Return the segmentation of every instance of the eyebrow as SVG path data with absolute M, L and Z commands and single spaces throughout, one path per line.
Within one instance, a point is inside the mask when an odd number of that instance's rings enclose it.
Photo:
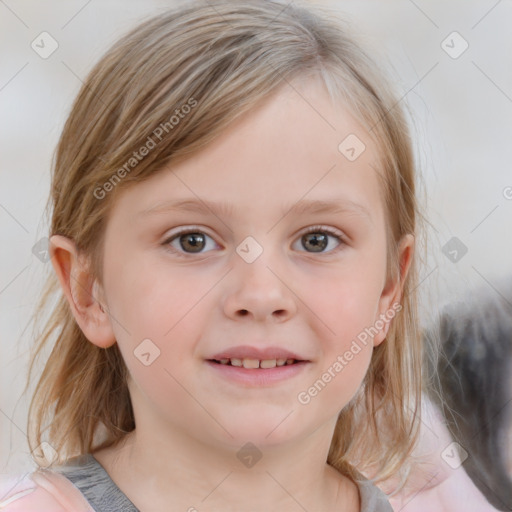
M 334 214 L 345 213 L 354 214 L 363 217 L 372 222 L 372 217 L 369 210 L 363 205 L 346 198 L 336 198 L 329 200 L 299 200 L 294 204 L 282 208 L 282 216 L 292 215 L 328 213 Z M 233 205 L 225 203 L 218 203 L 203 199 L 185 198 L 166 201 L 157 204 L 138 213 L 138 217 L 145 218 L 150 215 L 154 215 L 177 211 L 188 211 L 197 213 L 210 214 L 212 213 L 217 216 L 229 218 L 233 216 L 235 210 Z

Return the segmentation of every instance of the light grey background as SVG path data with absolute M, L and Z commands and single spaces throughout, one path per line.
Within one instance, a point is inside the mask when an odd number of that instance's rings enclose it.
M 370 50 L 392 66 L 396 85 L 412 113 L 418 161 L 424 180 L 427 216 L 431 225 L 429 257 L 422 270 L 423 322 L 427 323 L 437 307 L 467 294 L 468 287 L 488 286 L 494 293 L 508 295 L 503 279 L 511 275 L 512 253 L 511 219 L 512 211 L 511 133 L 512 109 L 512 2 L 508 1 L 379 0 L 331 1 L 321 0 L 312 3 L 338 8 L 349 21 L 353 21 Z M 27 399 L 21 395 L 26 376 L 28 347 L 33 343 L 29 321 L 45 274 L 51 271 L 51 263 L 42 263 L 32 252 L 33 245 L 48 233 L 42 214 L 48 194 L 52 155 L 69 108 L 86 74 L 107 47 L 134 24 L 174 4 L 170 1 L 26 1 L 0 0 L 0 30 L 2 57 L 0 72 L 1 150 L 0 222 L 2 238 L 0 290 L 0 474 L 27 471 L 32 467 L 25 438 Z M 30 46 L 43 30 L 51 34 L 60 46 L 48 59 L 42 59 Z M 443 50 L 441 43 L 456 30 L 470 46 L 455 60 Z M 442 247 L 455 235 L 467 248 L 467 253 L 456 264 L 443 254 Z M 461 48 L 462 41 L 451 37 L 446 40 L 454 52 Z

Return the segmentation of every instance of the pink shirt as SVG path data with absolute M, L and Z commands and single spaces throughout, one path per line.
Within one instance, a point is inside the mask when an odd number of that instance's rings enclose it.
M 38 470 L 19 478 L 10 477 L 0 482 L 0 511 L 4 512 L 95 512 L 89 504 L 81 492 L 74 486 L 72 482 L 62 475 L 48 470 Z

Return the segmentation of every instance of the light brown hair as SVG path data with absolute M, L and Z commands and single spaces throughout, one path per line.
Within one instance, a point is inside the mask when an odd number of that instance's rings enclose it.
M 265 0 L 246 1 L 191 1 L 144 22 L 115 44 L 92 69 L 78 95 L 66 123 L 56 151 L 48 208 L 52 207 L 49 233 L 70 237 L 90 263 L 94 277 L 102 284 L 102 251 L 105 228 L 117 195 L 128 186 L 152 177 L 165 166 L 186 158 L 216 138 L 227 126 L 292 79 L 313 76 L 321 79 L 334 100 L 344 102 L 367 129 L 367 135 L 377 142 L 381 159 L 379 171 L 386 208 L 388 277 L 399 275 L 398 244 L 405 234 L 417 235 L 417 208 L 414 159 L 405 116 L 384 76 L 352 37 L 342 21 L 316 7 L 291 5 Z M 88 341 L 77 324 L 54 273 L 49 277 L 36 312 L 40 316 L 55 297 L 56 303 L 34 346 L 29 375 L 29 382 L 44 347 L 54 344 L 36 387 L 29 410 L 29 443 L 31 450 L 46 439 L 58 453 L 57 463 L 71 456 L 94 451 L 115 444 L 136 427 L 126 382 L 127 370 L 117 344 L 103 350 Z M 407 277 L 403 284 L 402 309 L 393 320 L 386 340 L 374 349 L 370 367 L 359 393 L 340 413 L 327 462 L 349 477 L 368 470 L 381 480 L 401 470 L 417 434 L 419 402 L 421 393 L 420 346 L 416 303 L 417 259 L 415 254 Z M 144 158 L 124 173 L 120 171 L 160 124 L 169 120 L 175 111 L 192 99 L 197 103 Z M 112 190 L 99 199 L 98 187 L 112 182 Z

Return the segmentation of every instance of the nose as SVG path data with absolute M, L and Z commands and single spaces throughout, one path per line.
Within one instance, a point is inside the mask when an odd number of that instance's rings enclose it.
M 297 310 L 297 298 L 293 291 L 292 285 L 285 272 L 273 268 L 274 264 L 264 253 L 252 263 L 248 263 L 237 255 L 234 256 L 234 265 L 230 273 L 228 291 L 224 297 L 223 306 L 225 314 L 232 319 L 237 320 L 244 318 L 262 322 L 283 322 L 294 316 Z

